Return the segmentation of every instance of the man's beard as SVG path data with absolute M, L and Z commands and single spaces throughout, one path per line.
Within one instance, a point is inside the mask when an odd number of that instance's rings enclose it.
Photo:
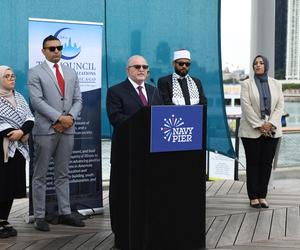
M 183 72 L 181 71 L 176 68 L 173 69 L 175 69 L 175 73 L 182 77 L 184 77 L 188 74 L 188 70 L 185 71 L 187 72 Z

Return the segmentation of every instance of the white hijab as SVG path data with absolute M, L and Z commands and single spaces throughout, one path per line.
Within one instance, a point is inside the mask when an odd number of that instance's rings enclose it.
M 7 70 L 11 70 L 12 72 L 12 69 L 7 66 L 3 65 L 1 66 L 0 67 L 0 97 L 2 97 L 6 99 L 12 106 L 16 108 L 16 103 L 13 90 L 9 90 L 4 87 L 4 78 L 5 73 Z
M 0 97 L 1 97 L 8 101 L 12 106 L 16 108 L 17 106 L 14 95 L 13 90 L 9 90 L 4 87 L 4 78 L 5 72 L 12 69 L 7 66 L 3 65 L 2 65 L 0 67 Z M 7 137 L 4 137 L 3 140 L 3 144 L 4 162 L 7 162 L 8 160 L 8 154 L 9 148 L 8 150 L 9 145 L 9 141 Z

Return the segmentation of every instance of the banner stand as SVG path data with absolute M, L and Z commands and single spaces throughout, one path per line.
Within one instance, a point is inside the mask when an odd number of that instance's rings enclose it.
M 102 181 L 101 158 L 101 106 L 102 54 L 102 41 L 103 23 L 60 20 L 33 18 L 29 18 L 28 29 L 29 69 L 44 62 L 45 58 L 41 51 L 43 40 L 50 35 L 57 37 L 63 46 L 60 63 L 75 70 L 78 76 L 82 98 L 82 109 L 80 115 L 76 118 L 75 125 L 74 146 L 69 165 L 70 199 L 71 211 L 79 212 L 83 215 L 103 213 Z M 50 161 L 46 179 L 47 183 L 46 196 L 46 216 L 56 218 L 57 214 L 57 203 L 54 182 L 54 162 Z M 30 175 L 29 198 L 30 201 L 28 222 L 33 221 L 33 211 L 31 189 L 31 184 L 33 172 L 33 160 L 30 160 Z M 31 159 L 34 157 L 34 149 L 31 137 L 30 141 Z

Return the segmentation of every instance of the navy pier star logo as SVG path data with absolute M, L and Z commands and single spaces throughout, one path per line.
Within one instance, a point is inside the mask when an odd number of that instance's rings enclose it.
M 194 127 L 185 127 L 184 124 L 185 124 L 182 118 L 176 118 L 174 114 L 169 118 L 164 118 L 164 123 L 162 128 L 161 126 L 161 131 L 163 131 L 163 137 L 166 141 L 174 143 L 179 143 L 192 142 L 193 131 Z

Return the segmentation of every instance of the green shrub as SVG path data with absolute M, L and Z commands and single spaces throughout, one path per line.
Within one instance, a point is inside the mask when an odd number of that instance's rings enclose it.
M 282 87 L 283 91 L 289 89 L 300 89 L 300 84 L 290 83 L 286 84 L 283 84 Z

